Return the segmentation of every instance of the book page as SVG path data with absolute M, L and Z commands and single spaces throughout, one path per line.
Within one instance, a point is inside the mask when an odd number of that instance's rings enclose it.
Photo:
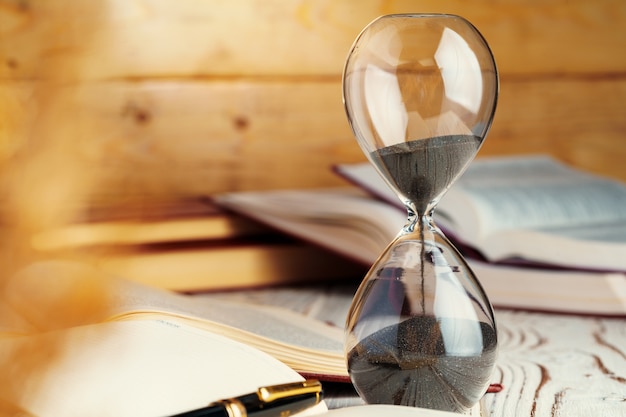
M 33 264 L 13 279 L 9 288 L 12 302 L 24 306 L 21 312 L 37 328 L 43 328 L 49 315 L 67 302 L 67 296 L 73 289 L 81 287 L 86 279 L 100 282 L 99 289 L 106 292 L 107 311 L 98 320 L 177 319 L 195 327 L 227 336 L 235 340 L 252 345 L 282 360 L 294 368 L 304 372 L 347 376 L 343 351 L 343 329 L 338 328 L 279 307 L 264 306 L 213 299 L 209 302 L 201 299 L 172 293 L 129 281 L 114 278 L 103 274 L 95 268 L 75 262 L 50 261 Z M 81 316 L 74 316 L 72 321 L 64 321 L 67 327 L 87 324 Z
M 279 307 L 263 306 L 213 299 L 209 302 L 191 297 L 163 292 L 129 282 L 124 282 L 125 290 L 118 292 L 120 311 L 113 319 L 133 319 L 165 316 L 176 317 L 190 324 L 208 331 L 224 335 L 234 340 L 251 345 L 277 358 L 299 372 L 346 377 L 347 373 L 343 351 L 343 330 Z
M 18 405 L 35 416 L 48 417 L 155 417 L 169 415 L 202 407 L 212 401 L 253 392 L 262 386 L 303 380 L 298 374 L 273 358 L 257 350 L 224 337 L 197 329 L 174 320 L 141 320 L 133 321 L 111 322 L 78 327 L 32 336 L 0 339 L 0 353 L 6 357 L 14 350 L 37 344 L 42 349 L 50 345 L 56 345 L 56 359 L 35 373 L 14 381 L 22 387 Z M 308 411 L 307 415 L 323 412 L 326 407 L 322 404 L 315 409 Z
M 577 314 L 594 314 L 626 317 L 626 275 L 618 273 L 600 273 L 580 271 L 563 271 L 500 266 L 478 262 L 470 262 L 471 267 L 488 293 L 492 304 L 497 307 L 518 308 L 532 310 L 558 312 L 565 312 Z
M 343 331 L 347 319 L 348 311 L 356 290 L 360 282 L 338 283 L 290 287 L 268 288 L 242 290 L 201 294 L 197 294 L 193 297 L 204 299 L 210 302 L 214 299 L 232 301 L 242 303 L 275 306 L 280 306 L 318 321 L 330 324 Z
M 466 219 L 467 203 L 476 205 L 470 209 L 482 218 L 482 229 L 468 234 L 472 237 L 494 230 L 517 228 L 557 227 L 584 224 L 598 224 L 607 222 L 626 221 L 626 185 L 569 167 L 545 156 L 484 158 L 476 160 L 442 198 L 435 211 L 435 216 L 453 222 L 455 231 L 462 230 L 467 226 L 457 219 Z M 397 205 L 395 194 L 369 164 L 340 165 L 335 169 L 342 175 L 361 186 L 383 200 Z M 466 225 L 471 229 L 475 225 Z
M 526 230 L 518 229 L 502 230 L 492 235 L 482 244 L 481 249 L 487 259 L 515 264 L 526 263 L 530 260 L 540 265 L 551 265 L 563 269 L 576 270 L 574 269 L 600 271 L 626 272 L 625 246 L 614 241 L 576 239 L 566 236 L 562 233 L 552 234 L 542 230 L 530 229 Z
M 459 191 L 465 193 L 475 204 L 482 217 L 488 219 L 484 224 L 483 235 L 499 230 L 529 228 L 545 230 L 576 226 L 591 226 L 608 222 L 626 221 L 626 190 L 617 183 L 589 181 L 569 184 L 555 183 L 542 183 L 499 186 L 466 186 L 462 183 Z M 442 202 L 441 212 L 452 213 L 454 209 Z
M 626 245 L 626 221 L 620 219 L 612 222 L 609 221 L 598 224 L 585 224 L 574 227 L 544 227 L 540 231 L 562 237 L 584 241 L 603 242 L 613 244 L 622 244 Z
M 276 191 L 227 193 L 215 197 L 216 203 L 296 237 L 312 242 L 366 264 L 371 264 L 400 231 L 407 218 L 406 212 L 372 199 L 367 196 L 352 189 L 337 189 L 333 190 L 282 190 Z
M 435 221 L 455 243 L 477 249 L 490 261 L 506 261 L 518 259 L 545 264 L 612 271 L 626 271 L 623 254 L 626 241 L 626 185 L 569 167 L 546 156 L 484 158 L 474 161 L 460 178 L 442 198 L 434 212 Z M 368 163 L 337 166 L 337 172 L 385 201 L 393 201 L 393 193 Z
M 209 302 L 204 302 L 200 299 L 166 292 L 130 282 L 123 281 L 119 286 L 124 290 L 117 293 L 117 306 L 118 313 L 113 316 L 114 319 L 146 312 L 155 312 L 175 316 L 198 318 L 199 320 L 214 322 L 204 327 L 218 326 L 222 329 L 227 326 L 282 343 L 303 347 L 314 350 L 325 350 L 333 352 L 341 351 L 343 334 L 335 328 L 278 307 L 261 307 L 243 303 L 214 299 Z
M 470 201 L 474 204 L 473 211 L 477 212 L 483 220 L 480 234 L 485 235 L 497 230 L 520 228 L 526 229 L 559 228 L 575 225 L 592 225 L 626 220 L 626 186 L 618 182 L 602 178 L 573 169 L 546 157 L 511 157 L 475 161 L 449 192 L 449 198 L 443 197 L 437 210 L 453 219 L 461 217 L 460 211 L 467 209 L 459 206 L 459 200 L 453 194 L 463 193 L 466 201 Z M 463 230 L 464 224 L 457 224 L 459 229 Z

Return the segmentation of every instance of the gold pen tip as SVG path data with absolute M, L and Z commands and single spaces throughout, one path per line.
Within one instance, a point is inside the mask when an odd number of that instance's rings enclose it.
M 259 388 L 257 393 L 260 399 L 265 402 L 269 402 L 284 398 L 311 393 L 312 394 L 320 394 L 322 390 L 322 386 L 320 381 L 311 379 L 297 382 L 271 386 L 263 387 Z

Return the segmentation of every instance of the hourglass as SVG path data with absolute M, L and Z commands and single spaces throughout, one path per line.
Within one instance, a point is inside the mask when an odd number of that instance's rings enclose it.
M 494 314 L 487 296 L 466 261 L 434 223 L 432 215 L 440 198 L 462 173 L 478 151 L 491 125 L 498 95 L 498 77 L 494 59 L 485 40 L 473 25 L 457 15 L 385 15 L 371 22 L 357 38 L 348 57 L 343 76 L 343 95 L 348 119 L 360 146 L 368 158 L 409 211 L 407 223 L 370 269 L 354 297 L 346 324 L 346 354 L 350 377 L 360 396 L 367 402 L 405 405 L 459 412 L 467 412 L 487 390 L 495 362 L 497 343 Z

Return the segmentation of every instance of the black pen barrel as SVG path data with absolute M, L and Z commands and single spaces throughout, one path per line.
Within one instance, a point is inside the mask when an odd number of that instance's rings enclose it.
M 214 402 L 202 408 L 177 414 L 169 417 L 230 417 L 234 416 L 243 417 L 287 417 L 316 405 L 321 402 L 323 393 L 321 383 L 315 380 L 306 381 L 260 388 L 257 392 Z
M 168 417 L 228 417 L 228 413 L 225 406 L 221 405 L 206 407 L 170 416 Z
M 279 399 L 266 403 L 259 404 L 255 407 L 246 408 L 248 411 L 247 415 L 251 417 L 268 417 L 289 416 L 314 406 L 320 402 L 320 393 L 308 393 L 283 399 Z

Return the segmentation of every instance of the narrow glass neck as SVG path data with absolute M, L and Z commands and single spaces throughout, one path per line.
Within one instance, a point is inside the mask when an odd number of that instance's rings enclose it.
M 440 198 L 440 195 L 428 202 L 424 202 L 424 204 L 417 205 L 415 202 L 401 195 L 400 196 L 403 204 L 407 211 L 409 222 L 415 217 L 432 217 L 435 208 Z
M 407 205 L 407 213 L 408 217 L 407 222 L 403 229 L 404 233 L 411 234 L 418 233 L 422 239 L 423 238 L 431 234 L 436 232 L 436 227 L 432 216 L 434 211 L 434 207 L 428 209 L 424 214 L 420 214 L 411 207 Z

